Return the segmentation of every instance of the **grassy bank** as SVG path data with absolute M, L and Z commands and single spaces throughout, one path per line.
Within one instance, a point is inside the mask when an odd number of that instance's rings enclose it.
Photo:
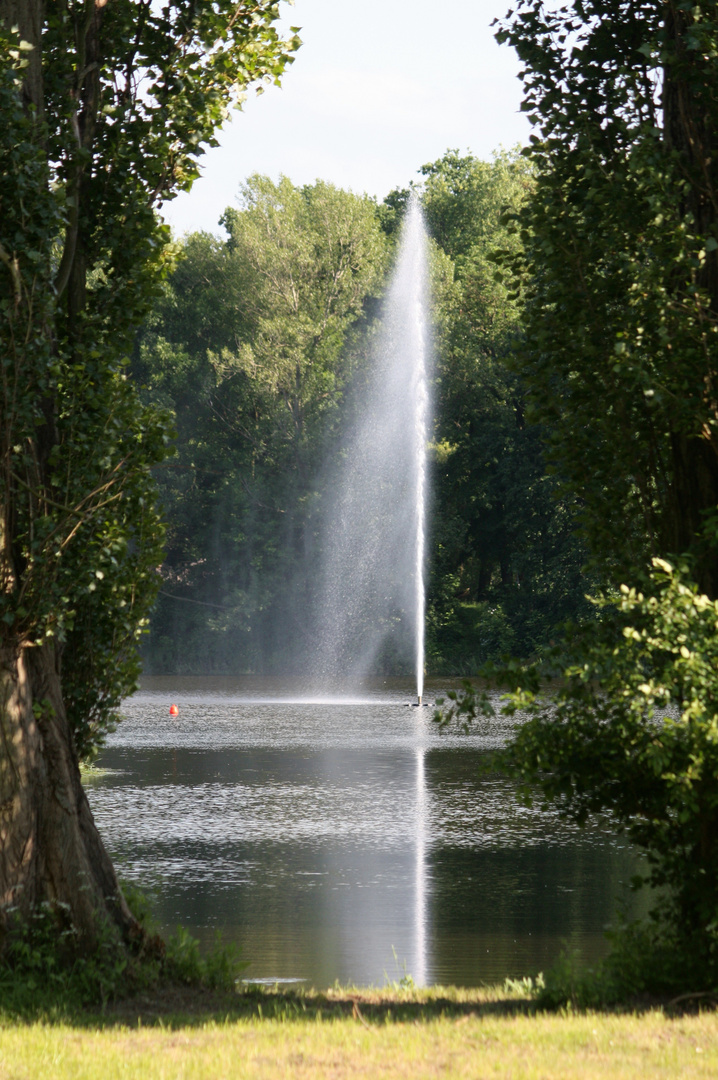
M 326 995 L 255 992 L 237 995 L 199 993 L 193 990 L 159 992 L 120 1003 L 103 1012 L 23 1021 L 7 1017 L 0 1022 L 0 1079 L 31 1080 L 43 1075 L 61 1080 L 153 1080 L 293 1077 L 319 1080 L 359 1078 L 510 1077 L 514 1080 L 671 1077 L 714 1078 L 718 1073 L 718 1014 L 711 1011 L 682 1016 L 655 1008 L 633 1013 L 535 1014 L 529 1001 L 491 992 L 434 991 L 336 991 Z

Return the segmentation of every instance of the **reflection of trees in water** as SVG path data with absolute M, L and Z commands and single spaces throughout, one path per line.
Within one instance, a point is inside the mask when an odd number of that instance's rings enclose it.
M 613 844 L 600 828 L 582 831 L 539 809 L 526 810 L 516 803 L 512 785 L 499 776 L 478 774 L 484 754 L 474 739 L 439 736 L 399 701 L 388 706 L 228 705 L 218 697 L 213 705 L 200 697 L 181 706 L 179 726 L 155 715 L 154 704 L 128 704 L 128 719 L 103 754 L 102 766 L 114 770 L 91 790 L 92 809 L 126 878 L 155 888 L 155 913 L 168 931 L 181 922 L 209 945 L 216 929 L 243 948 L 251 977 L 305 977 L 321 986 L 353 978 L 369 982 L 411 974 L 414 978 L 468 985 L 546 970 L 567 939 L 589 958 L 603 947 L 602 932 L 637 865 L 630 849 Z M 485 733 L 498 741 L 503 730 L 496 726 Z M 295 732 L 303 732 L 304 745 L 292 745 Z
M 434 815 L 444 819 L 444 842 L 431 847 L 427 854 L 428 902 L 426 908 L 434 978 L 442 981 L 445 971 L 460 983 L 474 984 L 480 971 L 487 980 L 535 973 L 555 961 L 564 945 L 589 958 L 602 954 L 606 946 L 604 931 L 623 905 L 635 915 L 647 909 L 647 895 L 632 893 L 629 884 L 639 867 L 639 856 L 627 843 L 612 839 L 598 827 L 582 829 L 560 820 L 555 812 L 541 811 L 539 802 L 529 811 L 517 803 L 514 784 L 497 775 L 478 775 L 484 753 L 470 748 L 463 752 L 448 748 L 430 750 L 426 757 L 426 778 Z
M 441 980 L 442 972 L 451 971 L 453 979 L 471 984 L 480 970 L 487 980 L 536 973 L 555 961 L 563 948 L 577 951 L 586 959 L 594 959 L 608 948 L 604 933 L 623 905 L 632 916 L 647 911 L 648 896 L 631 892 L 629 882 L 639 869 L 639 856 L 629 845 L 613 842 L 597 829 L 578 830 L 551 814 L 537 810 L 529 819 L 509 824 L 506 847 L 496 842 L 501 830 L 492 831 L 497 822 L 486 820 L 487 844 L 436 847 L 428 853 L 427 873 L 431 886 L 427 909 L 434 975 Z M 487 776 L 485 783 L 496 788 L 488 801 L 497 810 L 503 801 L 509 819 L 515 809 L 512 785 Z
M 428 870 L 432 885 L 429 913 L 434 978 L 443 982 L 448 975 L 459 984 L 476 984 L 478 974 L 487 982 L 536 973 L 554 964 L 563 949 L 577 952 L 586 960 L 596 959 L 608 949 L 604 931 L 616 914 L 618 901 L 625 898 L 631 915 L 645 910 L 645 898 L 628 892 L 628 882 L 637 869 L 637 856 L 628 849 L 612 849 L 609 845 L 575 844 L 560 846 L 548 844 L 530 848 L 502 850 L 441 849 L 430 857 Z
M 607 844 L 557 844 L 548 840 L 545 845 L 504 850 L 444 848 L 430 854 L 431 902 L 430 911 L 434 926 L 478 932 L 557 934 L 568 936 L 570 932 L 600 933 L 615 915 L 617 898 L 628 894 L 628 884 L 637 867 L 638 857 L 630 848 L 612 848 Z

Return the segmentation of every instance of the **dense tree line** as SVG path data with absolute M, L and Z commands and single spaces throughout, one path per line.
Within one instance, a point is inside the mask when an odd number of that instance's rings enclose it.
M 587 613 L 584 596 L 588 585 L 581 568 L 586 556 L 576 537 L 572 497 L 556 499 L 556 481 L 545 468 L 541 427 L 526 424 L 524 383 L 514 360 L 523 335 L 518 302 L 496 275 L 495 252 L 516 249 L 518 239 L 507 232 L 504 215 L 519 208 L 534 185 L 534 171 L 519 154 L 500 154 L 490 164 L 450 151 L 440 160 L 423 168 L 422 199 L 429 231 L 452 262 L 454 288 L 440 304 L 436 408 L 434 537 L 430 632 L 433 663 L 441 670 L 474 673 L 483 660 L 509 652 L 526 657 L 543 648 L 566 618 Z
M 304 189 L 255 175 L 243 186 L 241 210 L 229 209 L 223 218 L 228 240 L 197 234 L 184 241 L 182 258 L 138 346 L 133 368 L 149 399 L 171 407 L 177 427 L 177 457 L 158 475 L 169 526 L 163 585 L 152 627 L 150 663 L 161 670 L 262 670 L 290 660 L 295 642 L 307 634 L 306 579 L 312 567 L 313 515 L 322 463 L 332 454 L 347 387 L 364 353 L 387 263 L 388 244 L 372 202 L 320 182 Z
M 177 456 L 158 473 L 169 530 L 162 586 L 146 651 L 149 670 L 264 671 L 299 666 L 311 643 L 311 592 L 322 550 L 318 518 L 327 471 L 361 402 L 385 287 L 409 191 L 397 190 L 381 204 L 320 182 L 300 188 L 255 175 L 242 186 L 239 208 L 229 208 L 221 219 L 226 239 L 196 233 L 182 241 L 179 262 L 137 346 L 132 368 L 148 400 L 172 409 L 177 427 Z M 432 448 L 431 576 L 428 625 L 430 671 L 472 671 L 486 658 L 512 649 L 526 655 L 545 645 L 558 623 L 583 605 L 582 552 L 573 536 L 570 500 L 557 502 L 543 463 L 540 432 L 525 425 L 522 383 L 509 364 L 520 334 L 517 304 L 496 277 L 491 251 L 512 242 L 502 224 L 502 211 L 519 205 L 534 181 L 518 154 L 505 154 L 488 163 L 450 152 L 424 169 L 418 185 L 431 238 L 436 365 L 435 426 Z
M 549 669 L 512 664 L 502 674 L 513 688 L 507 711 L 522 710 L 522 721 L 499 763 L 530 785 L 538 785 L 564 816 L 581 822 L 603 812 L 646 853 L 645 878 L 653 886 L 651 922 L 624 929 L 598 979 L 555 980 L 552 1001 L 581 996 L 584 1002 L 650 993 L 714 993 L 718 977 L 718 790 L 716 646 L 718 619 L 718 407 L 715 390 L 718 361 L 718 162 L 716 157 L 718 21 L 714 4 L 566 0 L 559 4 L 520 0 L 497 36 L 513 44 L 525 66 L 524 105 L 537 126 L 529 157 L 535 169 L 535 189 L 513 218 L 517 247 L 504 253 L 503 266 L 521 300 L 524 332 L 517 354 L 531 416 L 543 425 L 548 457 L 564 491 L 579 500 L 578 520 L 593 563 L 610 588 L 595 600 L 602 617 L 590 627 L 574 628 L 552 655 Z M 469 688 L 443 715 L 465 719 L 492 705 Z M 561 676 L 553 693 L 545 692 L 545 675 Z

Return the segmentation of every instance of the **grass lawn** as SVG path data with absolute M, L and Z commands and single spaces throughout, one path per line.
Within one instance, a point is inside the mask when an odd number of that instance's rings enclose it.
M 709 1011 L 673 1016 L 656 1008 L 631 1013 L 535 1014 L 528 1001 L 496 991 L 434 990 L 428 992 L 399 990 L 367 991 L 341 989 L 324 994 L 251 991 L 236 996 L 190 990 L 167 990 L 124 1001 L 102 1012 L 29 1020 L 0 1018 L 0 1080 L 75 1080 L 213 1078 L 312 1078 L 338 1080 L 357 1078 L 509 1077 L 513 1080 L 615 1078 L 712 1078 L 718 1076 L 718 1012 Z

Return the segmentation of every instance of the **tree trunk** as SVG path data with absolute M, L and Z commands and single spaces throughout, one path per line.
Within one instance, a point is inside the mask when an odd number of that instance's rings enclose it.
M 718 164 L 715 153 L 718 133 L 715 126 L 715 61 L 702 57 L 700 48 L 690 41 L 690 33 L 695 27 L 693 14 L 673 0 L 669 0 L 666 9 L 666 31 L 674 61 L 665 68 L 662 100 L 666 145 L 679 154 L 682 176 L 687 182 L 685 190 L 685 210 L 692 218 L 691 226 L 702 239 L 715 238 L 718 221 Z M 708 297 L 711 314 L 718 313 L 718 249 L 707 250 L 697 272 L 697 281 Z
M 715 540 L 711 537 L 702 540 L 705 528 L 705 514 L 718 508 L 718 455 L 712 440 L 673 433 L 671 437 L 672 474 L 671 487 L 663 524 L 662 549 L 670 553 L 691 552 L 696 558 L 695 575 L 700 589 L 713 599 L 718 598 L 718 553 Z
M 716 154 L 715 103 L 715 66 L 690 39 L 691 29 L 701 31 L 702 24 L 694 27 L 693 14 L 673 0 L 668 0 L 666 7 L 666 34 L 673 60 L 665 69 L 663 91 L 664 134 L 667 147 L 677 154 L 685 184 L 682 210 L 696 236 L 703 242 L 718 237 L 718 159 Z M 704 416 L 703 431 L 671 433 L 672 478 L 662 540 L 665 550 L 674 553 L 691 552 L 697 557 L 696 574 L 699 586 L 712 598 L 718 597 L 718 544 L 705 530 L 705 513 L 718 508 L 718 443 L 710 429 L 718 410 L 718 371 L 716 367 L 715 347 L 710 345 L 710 332 L 718 320 L 718 251 L 707 246 L 696 272 L 696 282 L 702 293 L 698 317 L 707 328 L 706 365 L 702 378 Z
M 0 738 L 3 744 L 0 765 L 0 931 L 12 930 L 14 918 L 21 922 L 43 901 L 63 905 L 78 934 L 78 946 L 93 950 L 100 937 L 114 937 L 117 943 L 139 941 L 144 936 L 121 894 L 113 868 L 96 827 L 80 779 L 79 766 L 63 704 L 53 645 L 17 650 L 0 652 Z

